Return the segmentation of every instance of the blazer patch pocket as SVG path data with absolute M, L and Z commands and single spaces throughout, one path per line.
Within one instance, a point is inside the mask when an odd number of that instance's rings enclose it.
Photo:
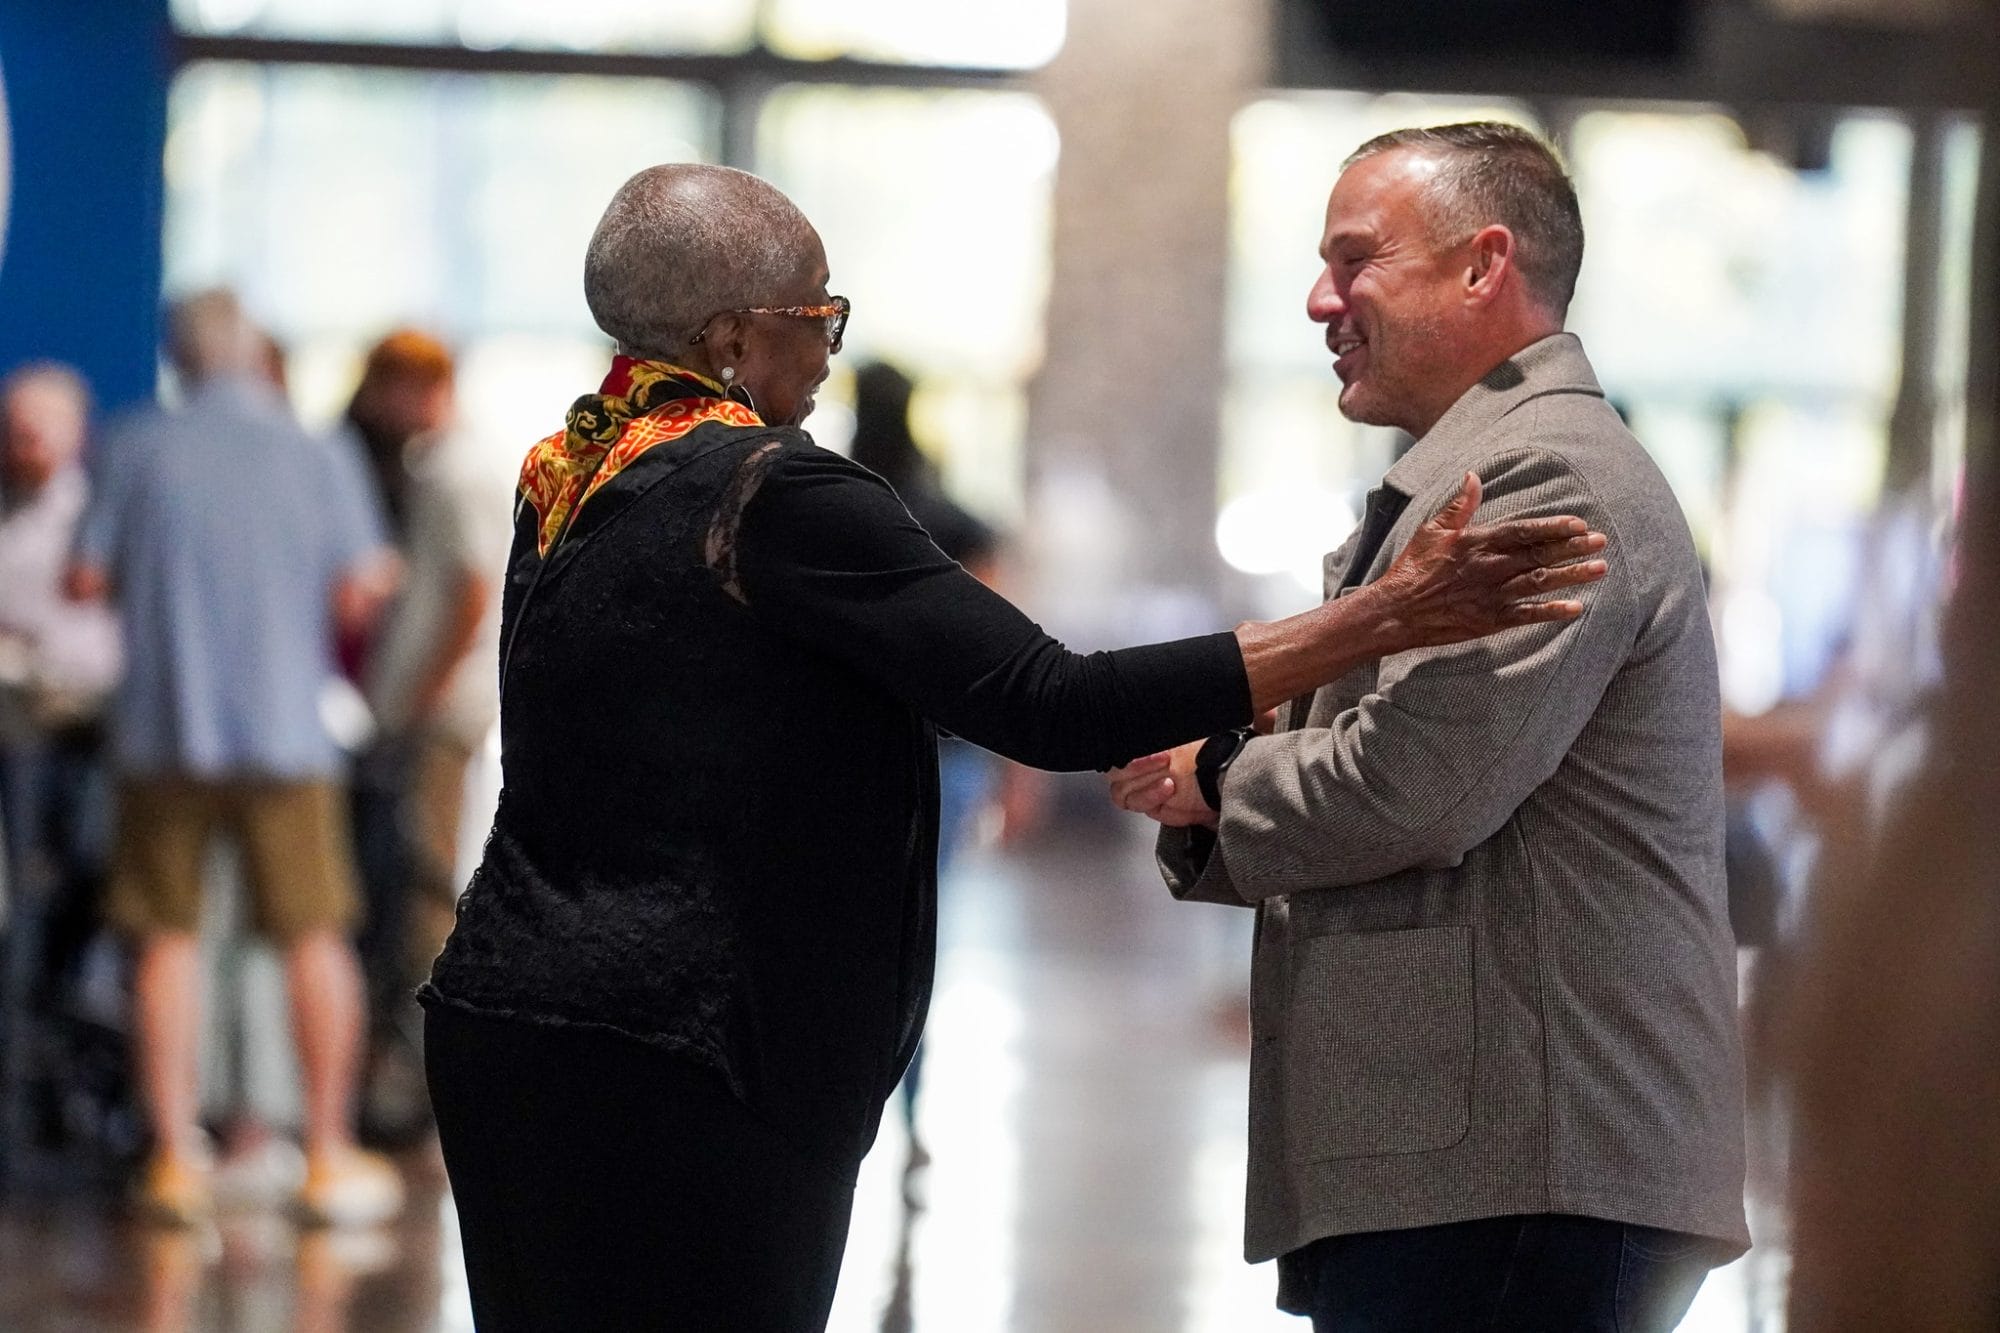
M 1284 1071 L 1288 1156 L 1294 1162 L 1439 1150 L 1461 1141 L 1469 1126 L 1475 1032 L 1471 931 L 1461 926 L 1316 936 L 1304 941 L 1293 961 Z

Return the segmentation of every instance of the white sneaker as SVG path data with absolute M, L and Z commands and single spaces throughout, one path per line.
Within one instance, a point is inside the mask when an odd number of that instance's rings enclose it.
M 305 1179 L 296 1199 L 299 1212 L 307 1224 L 358 1228 L 386 1221 L 400 1213 L 405 1195 L 399 1172 L 391 1162 L 377 1154 L 347 1146 L 327 1153 L 307 1155 Z
M 297 1194 L 303 1187 L 307 1175 L 305 1155 L 297 1146 L 283 1137 L 273 1134 L 245 1149 L 225 1157 L 216 1167 L 213 1180 L 217 1204 L 224 1208 L 252 1208 L 276 1206 Z

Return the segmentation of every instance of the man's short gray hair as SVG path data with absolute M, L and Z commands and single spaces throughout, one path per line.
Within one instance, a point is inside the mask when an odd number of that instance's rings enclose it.
M 265 345 L 262 334 L 246 315 L 235 295 L 227 289 L 215 288 L 196 293 L 175 303 L 168 313 L 167 341 L 169 357 L 185 381 L 196 382 L 223 375 L 256 374 L 262 369 Z
M 1507 226 L 1518 244 L 1515 261 L 1538 300 L 1561 318 L 1572 299 L 1583 256 L 1584 233 L 1575 189 L 1553 149 L 1532 132 L 1500 122 L 1470 122 L 1439 127 L 1396 130 L 1369 140 L 1348 157 L 1342 167 L 1397 149 L 1421 153 L 1438 160 L 1439 170 L 1425 188 L 1424 198 L 1435 238 L 1452 244 L 1493 223 Z
M 584 270 L 584 297 L 597 324 L 627 354 L 672 359 L 709 318 L 721 312 L 782 303 L 788 287 L 797 283 L 814 250 L 816 234 L 802 212 L 780 191 L 755 175 L 717 165 L 679 164 L 650 167 L 629 179 L 614 196 L 589 243 Z

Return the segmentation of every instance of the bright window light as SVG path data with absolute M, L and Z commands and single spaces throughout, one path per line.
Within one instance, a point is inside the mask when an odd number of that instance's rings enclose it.
M 1019 0 L 1002 6 L 974 0 L 771 0 L 767 34 L 773 49 L 798 58 L 819 59 L 848 55 L 863 59 L 933 65 L 1025 69 L 1044 65 L 1060 51 L 1066 31 L 1066 0 Z
M 1228 501 L 1219 512 L 1215 533 L 1218 551 L 1231 567 L 1250 575 L 1287 575 L 1309 594 L 1321 593 L 1324 554 L 1338 544 L 1357 523 L 1353 509 L 1340 494 L 1312 488 L 1290 488 L 1249 493 Z

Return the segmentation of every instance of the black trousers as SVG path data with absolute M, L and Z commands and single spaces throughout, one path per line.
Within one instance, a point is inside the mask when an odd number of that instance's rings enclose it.
M 715 1073 L 614 1033 L 495 1019 L 437 1006 L 426 1013 L 425 1051 L 431 1098 L 458 1214 L 475 1321 L 482 1333 L 593 1329 L 704 1333 L 812 1333 L 825 1325 L 840 1267 L 858 1164 L 819 1159 L 753 1119 Z
M 1673 1232 L 1569 1215 L 1522 1215 L 1436 1226 L 1323 1238 L 1281 1259 L 1283 1308 L 1312 1318 L 1315 1333 L 1671 1333 L 1683 1317 L 1717 1256 L 1713 1242 Z

